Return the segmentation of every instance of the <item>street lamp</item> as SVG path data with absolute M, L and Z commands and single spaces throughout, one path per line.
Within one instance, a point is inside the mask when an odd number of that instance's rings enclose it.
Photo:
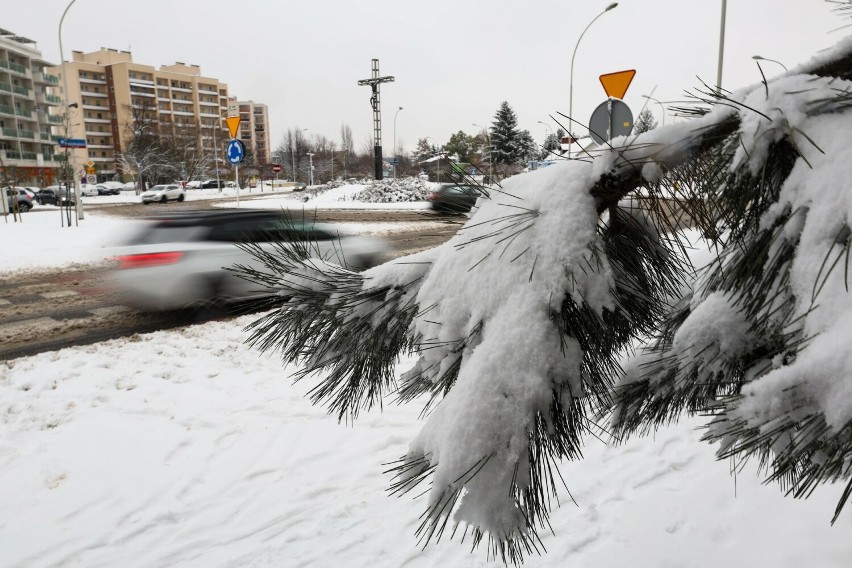
M 58 36 L 60 52 L 60 57 L 62 61 L 63 90 L 64 106 L 66 115 L 71 105 L 68 104 L 68 85 L 62 38 L 62 26 L 67 12 L 77 0 L 71 0 L 64 11 L 60 20 L 58 30 Z M 74 177 L 75 195 L 75 206 L 77 214 L 77 221 L 84 219 L 84 211 L 80 191 L 80 187 L 77 181 L 76 169 L 74 165 L 73 159 L 69 158 L 69 151 L 66 145 L 66 162 L 69 166 Z M 72 152 L 70 156 L 74 156 Z M 76 102 L 74 106 L 76 109 Z
M 472 123 L 472 125 L 481 129 L 485 132 L 486 137 L 488 145 L 489 155 L 489 173 L 490 181 L 493 181 L 493 168 L 492 149 L 490 139 L 490 134 L 487 128 L 476 123 Z
M 719 96 L 721 96 L 722 86 L 723 57 L 724 51 L 725 28 L 726 18 L 726 8 L 727 0 L 722 0 L 721 5 L 720 32 L 717 71 L 717 79 L 716 83 Z
M 662 112 L 662 126 L 665 126 L 665 115 L 666 113 L 665 108 L 662 102 L 657 99 L 643 94 L 641 97 L 655 102 L 661 106 Z
M 600 17 L 605 13 L 617 7 L 619 3 L 615 2 L 609 5 L 588 24 L 579 37 L 572 56 L 570 72 L 569 89 L 569 137 L 573 139 L 574 137 L 571 131 L 572 130 L 573 114 L 573 79 L 574 59 L 576 55 L 577 49 L 582 38 L 591 25 Z M 568 157 L 570 160 L 571 154 L 571 147 L 569 143 L 568 152 Z
M 313 153 L 306 153 L 306 154 L 309 158 L 310 180 L 310 185 L 313 186 L 314 184 L 314 178 L 313 173 L 314 169 L 312 163 L 312 159 L 313 155 L 316 155 Z
M 404 108 L 400 106 L 396 112 L 394 116 L 393 142 L 394 146 L 393 151 L 394 158 L 394 162 L 398 161 L 396 141 L 396 121 L 398 113 Z M 395 180 L 397 176 L 397 167 L 395 162 L 393 167 L 394 175 Z
M 296 161 L 296 148 L 297 142 L 302 132 L 309 130 L 306 127 L 305 129 L 297 130 L 294 136 L 294 140 L 291 148 L 293 171 L 293 180 L 294 184 L 297 180 Z
M 768 61 L 773 62 L 779 65 L 786 71 L 788 71 L 788 69 L 784 64 L 779 61 L 772 59 L 766 58 L 759 55 L 755 55 L 751 58 L 757 61 Z

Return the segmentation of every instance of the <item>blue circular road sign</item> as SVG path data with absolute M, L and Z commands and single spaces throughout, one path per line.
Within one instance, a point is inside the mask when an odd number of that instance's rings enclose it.
M 240 140 L 232 139 L 229 143 L 226 152 L 226 158 L 230 163 L 235 165 L 240 163 L 243 161 L 245 154 L 245 149 L 244 145 Z

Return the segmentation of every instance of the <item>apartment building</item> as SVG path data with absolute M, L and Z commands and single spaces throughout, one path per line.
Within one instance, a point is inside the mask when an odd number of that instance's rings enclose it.
M 86 148 L 73 149 L 73 161 L 78 167 L 88 165 L 94 170 L 98 182 L 122 177 L 121 165 L 117 158 L 133 137 L 145 133 L 163 136 L 191 132 L 200 149 L 219 147 L 223 153 L 229 134 L 221 118 L 227 115 L 228 86 L 217 79 L 203 76 L 199 66 L 180 62 L 158 68 L 133 62 L 131 52 L 103 48 L 92 53 L 72 52 L 72 60 L 64 64 L 68 77 L 68 102 L 79 105 L 73 109 L 67 138 L 81 138 L 86 140 Z M 61 77 L 62 66 L 52 68 L 50 72 Z
M 0 28 L 0 160 L 0 183 L 5 181 L 19 185 L 51 184 L 57 175 L 56 144 L 51 132 L 52 121 L 59 121 L 59 111 L 50 112 L 55 107 L 61 108 L 58 87 L 59 78 L 47 71 L 54 64 L 44 61 L 34 41 Z
M 255 157 L 256 163 L 261 165 L 270 163 L 271 156 L 268 116 L 268 109 L 266 105 L 248 101 L 239 101 L 240 128 L 239 133 L 240 139 L 246 147 Z

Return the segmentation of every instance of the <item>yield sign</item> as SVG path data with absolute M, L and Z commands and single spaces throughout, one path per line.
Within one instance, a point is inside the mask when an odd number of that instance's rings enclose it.
M 599 79 L 607 95 L 614 98 L 622 99 L 636 73 L 634 69 L 600 75 Z
M 240 116 L 230 116 L 226 118 L 226 123 L 230 133 L 231 138 L 237 138 L 237 134 L 240 121 Z

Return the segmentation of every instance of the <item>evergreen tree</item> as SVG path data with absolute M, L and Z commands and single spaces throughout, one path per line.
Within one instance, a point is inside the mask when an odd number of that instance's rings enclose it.
M 639 114 L 634 123 L 632 134 L 638 134 L 652 130 L 657 127 L 657 123 L 650 109 L 644 108 Z
M 492 159 L 495 164 L 504 164 L 511 165 L 517 163 L 521 158 L 519 146 L 519 133 L 517 129 L 517 117 L 508 102 L 504 101 L 496 112 L 491 129 Z
M 458 161 L 465 162 L 469 162 L 471 155 L 476 148 L 476 139 L 460 130 L 451 136 L 448 142 L 444 145 L 444 149 L 451 154 L 458 155 Z
M 524 162 L 537 160 L 540 153 L 540 148 L 533 138 L 531 134 L 528 130 L 524 130 L 518 133 L 517 142 L 517 151 L 518 159 Z
M 412 155 L 412 160 L 415 164 L 431 157 L 435 154 L 435 149 L 429 143 L 427 138 L 419 138 Z
M 591 163 L 575 159 L 507 180 L 497 191 L 485 191 L 470 222 L 445 245 L 360 273 L 319 261 L 311 244 L 298 242 L 275 253 L 253 248 L 266 270 L 245 270 L 242 275 L 281 291 L 277 307 L 252 325 L 250 342 L 281 353 L 286 363 L 303 363 L 299 377 L 321 376 L 311 396 L 347 421 L 391 395 L 402 402 L 425 401 L 425 426 L 394 467 L 393 493 L 403 493 L 431 480 L 419 533 L 425 541 L 442 536 L 447 523 L 466 523 L 475 546 L 487 539 L 489 552 L 515 564 L 540 547 L 536 529 L 546 527 L 561 460 L 580 459 L 584 438 L 609 431 L 616 442 L 647 433 L 692 413 L 711 416 L 704 439 L 719 446 L 718 458 L 755 459 L 794 496 L 807 497 L 819 484 L 843 483 L 835 519 L 852 495 L 852 350 L 847 348 L 852 305 L 848 284 L 852 206 L 844 196 L 852 189 L 845 169 L 852 142 L 844 117 L 852 119 L 852 43 L 843 42 L 791 73 L 729 95 L 710 89 L 698 94 L 713 110 L 695 109 L 691 129 L 669 127 L 671 143 L 644 134 L 624 140 L 630 146 L 607 149 Z M 682 214 L 708 237 L 718 256 L 698 272 L 689 264 L 679 220 L 666 205 L 680 187 Z M 417 363 L 400 377 L 395 373 L 399 354 L 418 353 Z M 629 195 L 642 191 L 641 207 Z

